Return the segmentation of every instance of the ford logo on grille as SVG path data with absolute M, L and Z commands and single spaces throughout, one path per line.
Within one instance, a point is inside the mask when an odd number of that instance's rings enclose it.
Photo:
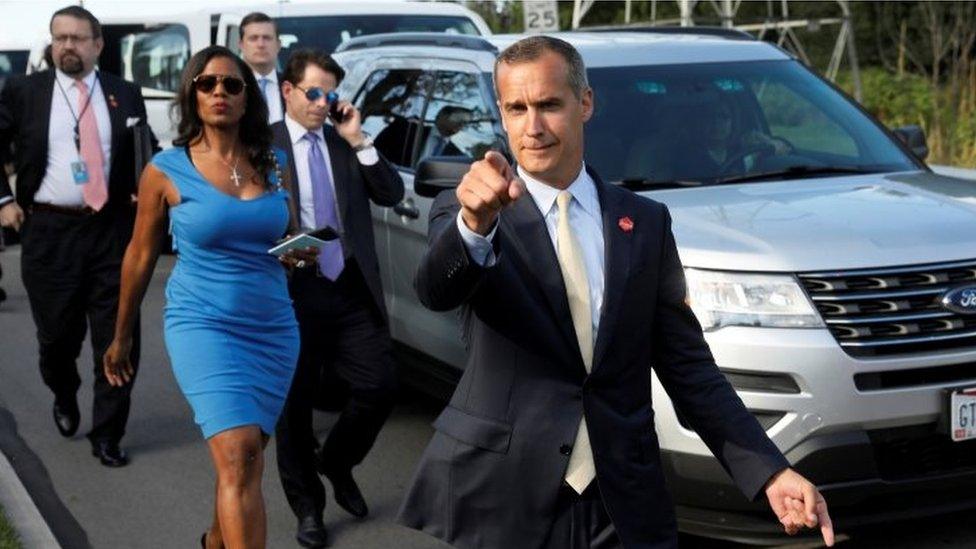
M 942 298 L 941 303 L 943 307 L 949 310 L 960 314 L 971 315 L 976 314 L 976 284 L 970 286 L 958 287 L 947 292 Z

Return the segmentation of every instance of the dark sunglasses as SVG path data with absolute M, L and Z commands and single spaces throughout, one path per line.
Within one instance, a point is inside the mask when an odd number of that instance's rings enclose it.
M 211 93 L 216 87 L 218 83 L 221 83 L 226 93 L 230 95 L 238 95 L 244 90 L 246 83 L 240 78 L 227 75 L 218 75 L 209 74 L 205 75 L 198 75 L 192 80 L 196 90 L 205 93 Z
M 327 92 L 321 87 L 311 87 L 306 89 L 296 85 L 294 87 L 303 92 L 307 100 L 311 102 L 317 101 L 323 97 L 325 97 L 327 103 L 332 104 L 338 100 L 338 94 L 334 90 Z

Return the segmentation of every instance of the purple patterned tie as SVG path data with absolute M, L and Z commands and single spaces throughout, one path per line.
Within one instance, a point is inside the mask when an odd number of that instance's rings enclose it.
M 339 232 L 339 222 L 333 186 L 319 143 L 320 137 L 313 133 L 307 133 L 304 137 L 309 143 L 308 163 L 313 195 L 314 210 L 316 229 L 328 226 Z M 333 281 L 337 280 L 344 268 L 344 258 L 341 241 L 338 239 L 327 242 L 322 248 L 318 257 L 319 269 L 322 275 Z

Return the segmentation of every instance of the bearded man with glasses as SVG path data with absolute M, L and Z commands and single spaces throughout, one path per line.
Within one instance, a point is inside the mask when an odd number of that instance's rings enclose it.
M 9 79 L 0 96 L 0 155 L 16 149 L 16 198 L 6 178 L 0 178 L 0 224 L 20 231 L 22 246 L 22 276 L 37 330 L 41 376 L 54 395 L 53 418 L 60 435 L 71 438 L 79 428 L 80 414 L 76 394 L 81 382 L 76 364 L 86 332 L 90 330 L 95 374 L 92 426 L 88 434 L 94 455 L 107 467 L 125 466 L 128 458 L 120 446 L 130 409 L 131 378 L 121 387 L 108 383 L 100 361 L 112 339 L 118 304 L 121 259 L 134 225 L 136 184 L 134 158 L 133 127 L 146 123 L 146 109 L 138 86 L 94 69 L 103 45 L 100 23 L 90 12 L 76 5 L 57 10 L 50 21 L 54 69 Z M 139 364 L 139 329 L 135 329 L 132 366 Z
M 331 227 L 342 236 L 321 249 L 317 261 L 294 269 L 289 283 L 301 334 L 301 349 L 296 373 L 276 430 L 278 469 L 287 498 L 299 521 L 296 539 L 304 547 L 324 547 L 329 541 L 322 519 L 326 494 L 316 471 L 330 479 L 338 505 L 354 516 L 363 518 L 368 513 L 366 503 L 350 471 L 364 459 L 392 408 L 396 376 L 372 230 L 370 202 L 390 208 L 403 198 L 404 184 L 394 167 L 379 154 L 361 128 L 360 112 L 352 105 L 338 99 L 334 92 L 345 72 L 330 56 L 316 50 L 299 50 L 290 57 L 283 76 L 282 92 L 287 106 L 284 120 L 273 125 L 274 145 L 288 153 L 292 196 L 300 226 L 294 231 Z M 312 409 L 322 368 L 349 384 L 349 398 L 320 450 L 312 430 Z M 332 124 L 325 124 L 332 110 Z

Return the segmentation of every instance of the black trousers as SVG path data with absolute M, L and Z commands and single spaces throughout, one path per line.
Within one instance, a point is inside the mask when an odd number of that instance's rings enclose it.
M 301 335 L 301 348 L 297 368 L 285 406 L 276 428 L 277 463 L 284 490 L 290 505 L 298 517 L 322 513 L 326 501 L 324 488 L 315 468 L 315 453 L 318 446 L 312 427 L 312 408 L 317 399 L 318 380 L 324 367 L 349 384 L 349 398 L 321 448 L 322 459 L 329 469 L 347 470 L 360 463 L 371 448 L 393 406 L 396 387 L 396 374 L 388 328 L 377 308 L 355 261 L 348 260 L 340 278 L 334 282 L 316 275 L 314 267 L 294 271 L 290 285 Z
M 561 487 L 557 502 L 557 509 L 547 542 L 542 546 L 546 549 L 622 549 L 623 546 L 606 511 L 597 483 L 593 481 L 580 495 L 565 483 Z
M 88 435 L 92 441 L 103 440 L 117 442 L 123 437 L 130 408 L 130 395 L 133 383 L 120 387 L 112 387 L 104 376 L 102 358 L 113 338 L 119 298 L 121 261 L 132 232 L 132 217 L 107 208 L 89 217 L 38 210 L 27 217 L 21 231 L 22 249 L 21 262 L 22 276 L 37 331 L 40 372 L 45 383 L 53 392 L 56 399 L 73 398 L 81 383 L 76 364 L 86 333 L 90 327 L 95 377 L 92 428 Z M 140 332 L 137 322 L 131 359 L 134 367 L 138 367 L 140 348 Z

